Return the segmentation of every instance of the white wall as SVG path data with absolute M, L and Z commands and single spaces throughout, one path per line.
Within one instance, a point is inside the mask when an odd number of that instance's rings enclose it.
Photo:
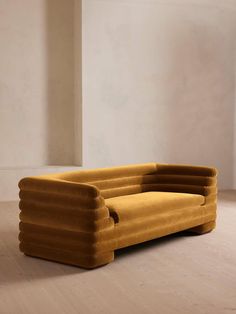
M 0 162 L 0 167 L 4 168 L 19 167 L 32 167 L 51 164 L 73 164 L 74 160 L 74 38 L 74 0 L 23 0 L 19 1 L 11 0 L 0 0 L 0 126 L 0 141 L 1 145 Z
M 186 1 L 112 0 L 84 0 L 83 5 L 83 123 L 83 156 L 84 166 L 92 167 L 150 161 L 197 164 L 217 166 L 220 173 L 220 188 L 232 187 L 233 179 L 233 150 L 234 132 L 233 128 L 234 98 L 234 74 L 233 62 L 235 54 L 234 48 L 236 17 L 233 8 L 234 2 L 210 1 Z

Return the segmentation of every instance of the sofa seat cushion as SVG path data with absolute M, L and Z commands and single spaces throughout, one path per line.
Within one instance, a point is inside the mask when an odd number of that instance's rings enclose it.
M 154 215 L 159 213 L 163 213 L 175 210 L 186 208 L 190 208 L 197 207 L 205 203 L 205 197 L 201 195 L 197 194 L 182 193 L 164 192 L 155 191 L 153 192 L 147 192 L 129 195 L 110 198 L 105 200 L 105 205 L 108 207 L 110 214 L 114 219 L 116 223 L 133 219 Z

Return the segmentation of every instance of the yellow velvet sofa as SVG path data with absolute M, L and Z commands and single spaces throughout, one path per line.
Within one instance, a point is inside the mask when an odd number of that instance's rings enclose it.
M 24 178 L 19 182 L 20 194 L 20 231 L 19 238 L 21 251 L 28 255 L 87 268 L 92 268 L 109 263 L 114 259 L 114 250 L 146 241 L 180 231 L 187 230 L 201 234 L 211 231 L 215 227 L 216 213 L 216 197 L 217 193 L 216 180 L 217 170 L 213 168 L 198 166 L 148 163 L 100 169 L 84 170 Z

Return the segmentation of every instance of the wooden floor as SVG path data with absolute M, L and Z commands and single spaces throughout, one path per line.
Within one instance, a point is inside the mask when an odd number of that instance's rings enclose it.
M 137 314 L 141 313 L 170 314 L 194 314 L 209 313 L 213 314 L 236 313 L 236 192 L 220 192 L 217 230 L 213 232 L 202 236 L 195 236 L 183 233 L 159 239 L 140 245 L 118 251 L 114 262 L 106 266 L 90 271 L 25 256 L 18 251 L 18 211 L 16 202 L 0 203 L 0 314 L 16 314 L 45 314 L 49 313 L 84 314 L 96 313 L 107 314 Z

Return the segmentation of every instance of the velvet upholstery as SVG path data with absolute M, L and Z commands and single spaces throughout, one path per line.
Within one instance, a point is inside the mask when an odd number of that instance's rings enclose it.
M 148 163 L 146 164 L 77 171 L 23 178 L 19 183 L 20 193 L 20 232 L 19 236 L 20 244 L 20 250 L 27 255 L 34 256 L 87 268 L 92 268 L 109 263 L 114 259 L 114 250 L 183 230 L 199 233 L 209 232 L 215 227 L 217 186 L 216 181 L 217 172 L 214 168 L 194 166 Z

